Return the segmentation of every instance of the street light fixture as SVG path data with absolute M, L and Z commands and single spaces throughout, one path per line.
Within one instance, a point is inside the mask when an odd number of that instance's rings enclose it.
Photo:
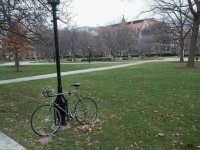
M 60 66 L 60 59 L 59 52 L 58 35 L 57 21 L 56 10 L 56 6 L 59 5 L 60 1 L 61 0 L 47 0 L 48 2 L 52 7 L 53 17 L 54 33 L 55 50 L 56 57 L 56 61 L 57 77 L 57 91 L 58 93 L 62 93 L 61 75 Z M 68 106 L 67 101 L 62 94 L 60 95 L 58 95 L 56 99 L 56 103 L 63 109 L 68 113 Z M 64 112 L 60 110 L 61 116 L 61 125 L 63 126 L 67 125 L 66 124 L 65 116 L 66 116 L 65 112 Z

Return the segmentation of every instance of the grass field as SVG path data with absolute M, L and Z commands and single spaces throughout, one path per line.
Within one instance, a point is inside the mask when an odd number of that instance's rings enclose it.
M 55 73 L 56 71 L 56 65 L 54 64 L 50 64 L 52 65 L 25 65 L 21 66 L 18 72 L 17 72 L 15 67 L 13 66 L 0 66 L 0 80 L 10 79 L 22 77 L 38 75 L 46 74 L 51 73 Z M 75 70 L 77 70 L 89 68 L 104 67 L 118 64 L 120 63 L 93 63 L 87 64 L 89 63 L 77 64 L 74 63 L 70 64 L 61 64 L 61 71 L 64 72 Z
M 56 82 L 55 78 L 51 79 L 34 81 L 5 85 L 0 85 L 0 130 L 4 132 L 29 149 L 143 149 L 183 149 L 196 148 L 200 147 L 200 116 L 199 112 L 200 108 L 200 68 L 198 67 L 193 69 L 184 67 L 184 64 L 174 63 L 153 63 L 137 66 L 113 70 L 68 76 L 63 78 L 63 86 L 64 90 L 70 90 L 70 83 L 78 82 L 82 82 L 81 89 L 89 92 L 95 98 L 99 108 L 99 119 L 101 122 L 101 126 L 90 130 L 77 130 L 77 124 L 72 124 L 71 128 L 66 130 L 60 131 L 54 136 L 52 141 L 45 146 L 37 142 L 38 136 L 33 133 L 30 127 L 30 116 L 32 111 L 40 105 L 48 101 L 40 94 L 44 86 L 50 85 L 56 88 Z

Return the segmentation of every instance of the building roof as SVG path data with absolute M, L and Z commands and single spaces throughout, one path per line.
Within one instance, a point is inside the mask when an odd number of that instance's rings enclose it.
M 135 30 L 140 30 L 143 26 L 145 22 L 146 21 L 148 25 L 153 25 L 159 22 L 160 21 L 158 21 L 154 18 L 146 18 L 148 19 L 144 19 L 132 21 L 126 22 L 126 25 Z M 122 22 L 123 24 L 125 20 L 123 19 L 125 18 L 123 18 L 121 23 L 115 24 L 113 24 L 106 27 L 117 27 L 121 25 Z

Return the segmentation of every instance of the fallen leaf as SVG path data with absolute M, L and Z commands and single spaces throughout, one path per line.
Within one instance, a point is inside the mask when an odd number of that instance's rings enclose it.
M 162 136 L 161 137 L 165 135 L 162 133 L 158 133 L 158 136 Z
M 50 136 L 46 136 L 41 138 L 37 140 L 37 143 L 39 143 L 43 145 L 44 145 L 52 141 L 52 136 L 48 135 Z
M 187 146 L 186 144 L 187 149 L 193 149 L 194 147 L 195 146 L 191 143 L 187 143 Z

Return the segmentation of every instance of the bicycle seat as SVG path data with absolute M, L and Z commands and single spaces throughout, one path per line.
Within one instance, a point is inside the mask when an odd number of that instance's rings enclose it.
M 73 86 L 77 88 L 82 84 L 80 83 L 75 83 L 70 86 Z

